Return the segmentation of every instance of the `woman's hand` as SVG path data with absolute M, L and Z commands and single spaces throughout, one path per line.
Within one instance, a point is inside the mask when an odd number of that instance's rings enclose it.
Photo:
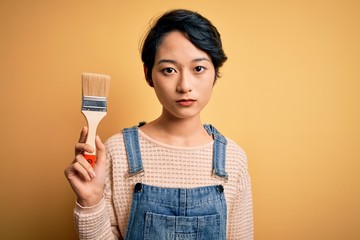
M 105 182 L 106 160 L 105 146 L 97 135 L 95 140 L 96 146 L 96 152 L 97 156 L 96 161 L 93 167 L 87 161 L 82 154 L 85 152 L 93 153 L 94 149 L 90 146 L 85 143 L 88 131 L 88 127 L 84 127 L 81 132 L 79 140 L 75 147 L 75 157 L 71 164 L 65 169 L 64 173 L 72 188 L 77 196 L 77 201 L 81 206 L 86 207 L 90 207 L 95 205 L 100 202 L 103 197 L 104 187 Z

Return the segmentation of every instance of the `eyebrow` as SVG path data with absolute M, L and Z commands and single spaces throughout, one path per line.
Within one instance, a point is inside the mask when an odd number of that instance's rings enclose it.
M 169 59 L 162 59 L 158 61 L 157 64 L 165 63 L 169 63 L 176 64 L 177 62 L 177 61 Z M 210 61 L 208 58 L 203 57 L 204 58 L 197 58 L 192 60 L 192 62 L 196 62 L 205 61 L 211 62 Z

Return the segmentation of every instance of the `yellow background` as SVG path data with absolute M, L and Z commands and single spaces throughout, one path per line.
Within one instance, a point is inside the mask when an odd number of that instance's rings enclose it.
M 81 100 L 81 87 L 80 76 L 82 72 L 106 73 L 112 76 L 109 98 L 108 115 L 101 124 L 99 133 L 104 140 L 122 128 L 131 126 L 142 120 L 148 121 L 156 117 L 161 109 L 151 88 L 147 86 L 143 76 L 139 50 L 140 40 L 153 17 L 168 9 L 181 7 L 199 11 L 213 22 L 222 34 L 225 51 L 229 58 L 222 71 L 222 78 L 217 82 L 212 99 L 202 116 L 204 122 L 211 122 L 227 136 L 238 142 L 247 151 L 253 190 L 256 240 L 351 240 L 360 239 L 360 67 L 360 2 L 355 0 L 321 1 L 260 1 L 236 0 L 118 1 L 58 1 L 0 1 L 0 100 L 1 104 L 0 145 L 0 190 L 0 239 L 76 239 L 73 226 L 72 213 L 75 198 L 63 174 L 63 170 L 73 158 L 73 148 L 85 120 L 80 112 Z

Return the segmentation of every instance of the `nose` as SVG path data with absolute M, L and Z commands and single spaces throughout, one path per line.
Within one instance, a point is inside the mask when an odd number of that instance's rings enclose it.
M 178 82 L 176 89 L 176 91 L 180 93 L 184 93 L 191 92 L 193 87 L 192 86 L 192 78 L 191 74 L 184 72 L 182 72 L 179 77 Z

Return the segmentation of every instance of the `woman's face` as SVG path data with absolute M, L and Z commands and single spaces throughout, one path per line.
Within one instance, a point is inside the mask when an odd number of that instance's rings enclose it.
M 152 79 L 155 91 L 158 98 L 163 107 L 163 113 L 170 117 L 182 119 L 187 118 L 199 117 L 200 112 L 206 105 L 210 99 L 215 79 L 215 70 L 211 59 L 207 53 L 197 48 L 188 40 L 184 34 L 178 31 L 173 31 L 164 36 L 155 56 L 154 66 L 152 70 Z

